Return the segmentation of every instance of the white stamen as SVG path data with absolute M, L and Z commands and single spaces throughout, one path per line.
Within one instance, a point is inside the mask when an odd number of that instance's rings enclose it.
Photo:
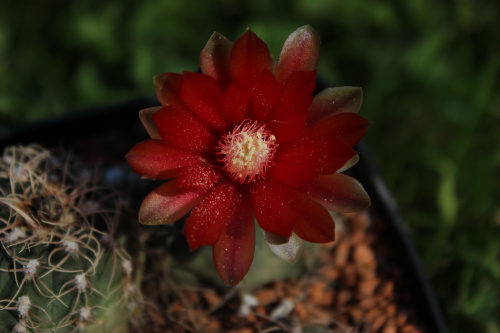
M 256 180 L 257 176 L 262 175 L 273 165 L 273 158 L 278 146 L 275 136 L 265 129 L 265 125 L 261 125 L 256 121 L 247 120 L 245 120 L 230 133 L 226 134 L 219 142 L 218 151 L 219 161 L 226 163 L 223 168 L 230 176 L 233 180 L 238 181 L 242 184 L 251 182 Z

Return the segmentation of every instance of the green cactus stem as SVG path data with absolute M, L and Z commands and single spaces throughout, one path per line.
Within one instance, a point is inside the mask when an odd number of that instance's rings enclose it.
M 97 187 L 91 173 L 79 167 L 69 159 L 63 159 L 38 146 L 8 147 L 0 161 L 0 332 L 65 332 L 82 331 L 98 328 L 103 332 L 126 332 L 129 326 L 128 322 L 136 317 L 134 313 L 141 305 L 140 293 L 134 285 L 132 278 L 133 264 L 130 256 L 113 238 L 112 229 L 120 214 L 119 196 Z

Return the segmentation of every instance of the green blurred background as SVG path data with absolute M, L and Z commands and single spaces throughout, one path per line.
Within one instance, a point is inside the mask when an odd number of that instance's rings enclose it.
M 500 96 L 500 2 L 484 0 L 415 1 L 393 0 L 297 0 L 209 1 L 197 0 L 145 1 L 118 0 L 98 1 L 5 1 L 0 4 L 0 123 L 2 127 L 17 122 L 30 121 L 67 112 L 152 95 L 154 91 L 152 78 L 156 73 L 198 69 L 198 54 L 215 29 L 234 41 L 249 27 L 267 42 L 276 58 L 287 35 L 301 25 L 311 24 L 323 38 L 319 73 L 334 84 L 360 86 L 364 88 L 364 103 L 361 114 L 373 122 L 365 140 L 398 204 L 416 242 L 452 332 L 500 332 Z

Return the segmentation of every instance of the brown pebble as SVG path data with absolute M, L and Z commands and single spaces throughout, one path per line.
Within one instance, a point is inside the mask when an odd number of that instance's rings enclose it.
M 344 326 L 348 326 L 349 324 L 349 317 L 348 313 L 342 313 L 337 316 L 336 321 L 344 325 Z
M 382 284 L 380 292 L 381 294 L 381 295 L 389 299 L 392 299 L 394 290 L 394 282 L 392 281 L 386 281 Z
M 259 305 L 264 305 L 264 306 L 275 302 L 278 301 L 278 297 L 275 290 L 269 289 L 264 289 L 257 291 L 254 295 L 254 296 L 258 301 Z
M 358 307 L 354 307 L 350 310 L 350 314 L 352 319 L 355 324 L 357 324 L 361 323 L 362 320 L 364 315 L 364 310 Z
M 398 327 L 401 327 L 406 323 L 407 319 L 407 314 L 405 313 L 401 313 L 396 316 L 396 323 Z
M 323 306 L 325 307 L 330 306 L 334 298 L 334 294 L 333 290 L 329 287 L 325 281 L 316 281 L 310 288 L 310 293 L 311 301 L 315 304 L 319 306 Z
M 336 302 L 336 306 L 338 307 L 342 307 L 343 306 L 351 300 L 352 296 L 352 295 L 349 291 L 345 290 L 340 290 L 337 294 Z
M 377 264 L 375 259 L 375 255 L 372 249 L 368 245 L 364 244 L 359 244 L 361 245 L 356 246 L 353 252 L 353 257 L 356 267 L 358 275 L 363 279 L 372 279 L 376 277 L 376 268 Z
M 343 273 L 343 279 L 345 284 L 350 287 L 354 287 L 356 285 L 357 279 L 357 270 L 355 266 L 351 264 L 344 266 Z
M 397 333 L 397 328 L 394 326 L 385 326 L 382 331 L 382 333 Z
M 397 328 L 395 320 L 393 317 L 389 317 L 384 326 L 382 333 L 395 333 L 397 332 Z
M 369 264 L 371 265 L 375 260 L 375 255 L 372 249 L 368 245 L 364 244 L 359 244 L 361 245 L 356 246 L 353 253 L 353 258 L 357 265 L 358 264 Z
M 203 291 L 202 294 L 203 299 L 206 301 L 209 307 L 213 307 L 219 304 L 221 299 L 221 298 L 216 292 L 212 291 Z
M 266 308 L 263 306 L 257 306 L 254 311 L 256 311 L 254 312 L 260 315 L 266 315 Z
M 340 268 L 344 267 L 346 265 L 349 255 L 350 249 L 350 245 L 346 242 L 341 242 L 336 246 L 334 261 L 335 267 Z
M 191 290 L 187 290 L 183 292 L 185 293 L 184 294 L 185 298 L 190 304 L 194 304 L 199 302 L 199 296 L 198 292 Z
M 350 244 L 354 246 L 360 245 L 361 244 L 366 243 L 366 235 L 364 231 L 365 230 L 359 230 L 354 232 L 353 232 L 350 237 Z
M 396 316 L 395 315 L 397 311 L 396 305 L 394 304 L 389 304 L 386 309 L 386 314 L 390 317 Z
M 169 306 L 169 312 L 181 312 L 185 311 L 185 306 L 179 301 L 177 301 L 175 302 Z
M 401 333 L 417 333 L 418 331 L 414 325 L 410 324 L 405 324 L 400 330 Z
M 285 284 L 281 281 L 275 281 L 273 290 L 274 289 L 278 298 L 280 298 L 280 299 L 285 297 Z
M 374 296 L 370 296 L 362 299 L 359 301 L 359 306 L 362 308 L 367 310 L 370 309 L 374 308 L 377 304 L 378 299 Z
M 320 273 L 325 277 L 329 279 L 334 280 L 338 279 L 340 274 L 338 269 L 334 268 L 324 268 L 320 270 Z
M 219 320 L 215 318 L 208 316 L 207 317 L 207 322 L 204 326 L 204 330 L 207 332 L 216 332 L 221 331 L 221 324 Z
M 300 320 L 304 320 L 307 318 L 308 312 L 306 308 L 303 303 L 300 302 L 295 304 L 295 311 Z
M 252 323 L 256 322 L 257 318 L 256 317 L 253 313 L 250 313 L 246 315 L 245 318 L 247 321 Z
M 365 317 L 365 321 L 368 323 L 373 323 L 376 319 L 376 318 L 380 316 L 380 310 L 377 308 L 372 308 L 366 313 Z
M 373 295 L 379 283 L 379 279 L 370 279 L 366 280 L 361 280 L 358 286 L 358 296 L 361 298 Z
M 230 331 L 233 333 L 253 333 L 254 331 L 250 328 L 238 328 L 240 329 L 234 329 Z
M 386 322 L 387 318 L 384 314 L 379 314 L 381 315 L 377 316 L 373 322 L 372 327 L 372 331 L 377 331 L 384 326 L 385 322 Z
M 350 228 L 354 231 L 361 230 L 365 231 L 371 224 L 371 220 L 370 216 L 366 210 L 359 212 L 355 213 L 351 213 L 350 218 Z

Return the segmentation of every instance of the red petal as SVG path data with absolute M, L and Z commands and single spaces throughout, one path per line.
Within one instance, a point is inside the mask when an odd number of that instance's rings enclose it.
M 350 112 L 357 113 L 361 107 L 362 103 L 363 95 L 362 89 L 358 87 L 337 87 L 335 88 L 328 88 L 322 91 L 315 96 L 308 110 L 309 115 L 308 120 L 308 124 L 310 125 L 314 124 L 335 114 L 343 112 Z
M 176 181 L 172 180 L 160 186 L 151 192 L 144 200 L 140 208 L 139 215 L 139 222 L 143 224 L 154 225 L 172 223 L 180 219 L 190 211 L 203 198 L 204 194 L 199 192 L 183 190 L 179 189 L 176 185 Z
M 253 110 L 253 117 L 260 123 L 266 123 L 275 111 L 281 95 L 281 86 L 276 80 L 273 74 L 269 71 L 265 70 L 253 89 L 251 96 L 251 103 Z
M 133 170 L 144 178 L 157 180 L 168 179 L 178 176 L 179 172 L 184 168 L 202 163 L 202 155 L 189 152 L 170 147 L 161 140 L 146 140 L 137 144 L 127 153 L 126 158 Z
M 297 234 L 301 238 L 307 241 L 315 243 L 325 243 L 333 241 L 335 238 L 335 225 L 333 219 L 326 209 L 317 203 L 304 196 L 298 196 L 294 206 L 296 210 L 298 210 L 301 217 L 294 227 L 293 232 Z
M 216 32 L 214 32 L 201 53 L 200 58 L 200 66 L 202 73 L 210 76 L 215 79 L 220 87 L 221 87 L 224 91 L 231 81 L 229 62 L 231 51 L 233 44 L 231 41 L 224 36 Z
M 303 114 L 297 115 L 294 117 L 285 121 L 279 121 L 279 122 L 271 120 L 268 124 L 268 128 L 273 135 L 275 135 L 277 144 L 281 144 L 297 139 L 301 138 L 305 134 L 306 128 L 307 114 Z
M 190 72 L 184 72 L 181 85 L 180 96 L 183 102 L 191 111 L 220 132 L 225 132 L 231 127 L 230 123 L 223 113 L 221 103 L 222 91 L 215 80 L 211 77 L 205 74 Z
M 237 86 L 232 83 L 227 90 L 222 98 L 222 106 L 225 114 L 231 121 L 234 126 L 241 124 L 249 115 L 250 95 L 250 90 L 246 87 Z
M 219 239 L 213 248 L 213 254 L 215 266 L 221 277 L 227 284 L 233 286 L 240 282 L 249 270 L 253 260 L 255 247 L 255 234 L 254 217 L 250 200 L 247 193 L 239 193 L 236 195 L 227 225 L 221 234 Z
M 304 71 L 300 72 L 294 72 L 287 81 L 283 88 L 282 95 L 280 99 L 278 107 L 273 119 L 280 121 L 284 121 L 295 115 L 306 112 L 313 99 L 313 95 L 315 86 L 316 71 Z
M 278 143 L 286 142 L 299 137 L 303 135 L 303 129 L 305 129 L 307 117 L 307 109 L 311 102 L 313 97 L 313 93 L 315 85 L 315 71 L 307 72 L 296 72 L 292 74 L 285 85 L 276 111 L 269 123 L 269 129 L 276 137 Z
M 288 79 L 293 72 L 315 70 L 318 64 L 320 49 L 320 39 L 318 33 L 313 28 L 307 25 L 296 30 L 289 36 L 285 42 L 280 55 L 276 69 L 276 76 L 279 82 L 282 84 Z
M 154 82 L 156 95 L 159 101 L 163 106 L 172 105 L 180 103 L 179 92 L 181 84 L 182 79 L 182 75 L 174 73 L 162 73 L 154 77 Z
M 316 175 L 329 174 L 335 173 L 338 170 L 348 161 L 358 153 L 351 148 L 346 146 L 339 138 L 333 137 L 330 141 L 319 139 L 304 138 L 300 143 L 292 145 L 282 150 L 282 154 L 289 154 L 289 159 L 292 160 L 294 159 L 298 161 L 312 161 L 314 164 L 314 171 Z
M 370 205 L 370 198 L 360 183 L 355 179 L 346 175 L 338 173 L 328 175 L 320 176 L 314 179 L 306 188 L 307 193 L 316 201 L 331 211 L 344 213 L 347 212 L 353 212 L 365 209 Z
M 313 161 L 301 159 L 297 159 L 293 154 L 288 154 L 286 152 L 279 152 L 274 158 L 275 165 L 267 172 L 267 176 L 271 176 L 288 185 L 295 187 L 300 187 L 306 185 L 314 176 L 314 165 Z
M 347 146 L 352 147 L 358 143 L 364 135 L 368 129 L 370 122 L 356 113 L 344 112 L 342 113 L 336 114 L 326 119 L 321 121 L 307 129 L 307 135 L 311 138 L 327 140 L 332 140 L 332 138 L 337 137 L 341 139 Z
M 218 137 L 215 131 L 208 125 L 195 115 L 188 110 L 180 106 L 168 106 L 163 108 L 153 115 L 153 119 L 163 140 L 168 144 L 175 147 L 191 151 L 206 152 L 213 152 L 218 143 Z
M 202 165 L 193 166 L 182 170 L 177 179 L 177 186 L 182 189 L 205 192 L 211 188 L 225 177 L 225 173 L 218 168 L 204 164 L 200 164 Z
M 234 43 L 230 58 L 230 66 L 233 82 L 234 83 L 245 86 L 252 86 L 259 78 L 264 70 L 270 70 L 271 62 L 271 58 L 269 50 L 266 44 L 251 31 L 247 30 L 245 34 Z
M 334 238 L 334 225 L 333 220 L 327 210 L 320 205 L 309 198 L 304 194 L 288 186 L 271 179 L 255 183 L 250 188 L 250 192 L 256 218 L 258 223 L 264 230 L 286 238 L 290 237 L 292 229 L 301 238 L 307 241 L 319 243 L 332 241 Z
M 184 232 L 191 251 L 199 247 L 205 245 L 214 245 L 217 241 L 223 229 L 227 225 L 228 216 L 234 200 L 237 188 L 234 182 L 223 181 L 212 190 L 193 210 L 186 220 Z
M 294 225 L 298 220 L 298 216 L 291 207 L 291 199 L 292 193 L 289 187 L 271 179 L 266 179 L 250 185 L 250 193 L 255 215 L 258 223 L 261 228 L 269 232 L 282 236 L 286 238 L 290 237 Z

